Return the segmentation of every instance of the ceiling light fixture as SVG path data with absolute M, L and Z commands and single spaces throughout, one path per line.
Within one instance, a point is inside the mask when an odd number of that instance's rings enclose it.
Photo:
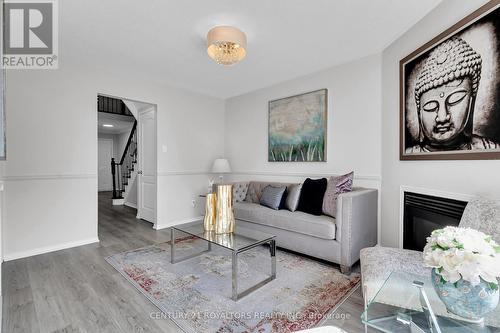
M 101 126 L 111 128 L 115 126 L 111 124 L 104 124 Z
M 226 66 L 232 65 L 240 61 L 245 58 L 247 44 L 246 35 L 240 30 L 234 27 L 228 26 L 216 26 L 209 31 L 207 35 L 207 52 L 210 58 L 211 58 L 219 64 Z

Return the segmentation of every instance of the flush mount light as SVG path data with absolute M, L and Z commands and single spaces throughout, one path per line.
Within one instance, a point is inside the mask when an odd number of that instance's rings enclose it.
M 111 124 L 104 124 L 101 126 L 111 128 L 115 126 Z
M 246 35 L 240 30 L 234 27 L 228 26 L 216 26 L 209 31 L 207 35 L 207 52 L 210 58 L 211 58 L 219 64 L 227 66 L 233 65 L 245 58 L 247 44 Z

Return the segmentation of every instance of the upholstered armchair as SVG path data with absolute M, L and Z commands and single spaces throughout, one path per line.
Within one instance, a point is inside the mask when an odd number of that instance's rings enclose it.
M 384 282 L 393 271 L 400 271 L 408 273 L 423 275 L 430 274 L 430 269 L 423 266 L 422 252 L 397 248 L 379 247 L 369 247 L 361 250 L 360 258 L 362 279 L 363 294 L 366 306 L 373 298 Z M 469 202 L 466 207 L 460 222 L 459 227 L 472 228 L 483 232 L 492 236 L 494 240 L 500 243 L 500 201 L 490 200 L 482 198 L 478 198 Z

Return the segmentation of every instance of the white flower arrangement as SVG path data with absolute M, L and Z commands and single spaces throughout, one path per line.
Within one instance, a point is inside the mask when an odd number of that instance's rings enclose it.
M 427 244 L 423 250 L 424 264 L 435 269 L 436 273 L 440 275 L 443 282 L 447 282 L 454 283 L 462 279 L 469 282 L 474 286 L 480 283 L 481 279 L 488 283 L 491 289 L 495 290 L 498 289 L 498 279 L 500 276 L 500 246 L 489 236 L 479 231 L 468 228 L 447 227 L 433 231 L 430 237 L 427 238 Z

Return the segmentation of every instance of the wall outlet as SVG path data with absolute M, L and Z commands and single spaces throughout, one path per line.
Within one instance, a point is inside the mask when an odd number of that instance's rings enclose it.
M 194 198 L 191 202 L 192 207 L 195 207 L 196 205 L 196 201 Z

